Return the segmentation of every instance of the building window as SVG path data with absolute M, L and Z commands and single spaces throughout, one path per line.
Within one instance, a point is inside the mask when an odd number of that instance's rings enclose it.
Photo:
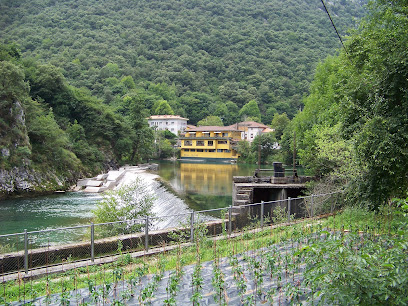
M 199 146 L 204 146 L 204 141 L 200 140 L 196 142 L 196 145 Z
M 192 146 L 192 141 L 188 140 L 184 140 L 184 145 L 187 146 Z
M 213 146 L 214 144 L 214 142 L 212 141 L 208 141 L 208 146 Z
M 197 149 L 197 152 L 203 152 L 203 149 Z
M 215 152 L 215 149 L 209 149 L 208 152 L 212 152 L 211 153 Z
M 189 149 L 184 149 L 184 152 L 189 152 L 191 150 Z
M 196 150 L 195 149 L 191 149 L 190 152 L 195 152 Z
M 218 154 L 219 153 L 222 153 L 223 151 L 223 149 L 217 149 Z
M 229 143 L 225 140 L 221 140 L 223 141 L 218 141 L 218 144 L 225 144 Z
M 222 133 L 222 137 L 228 137 L 228 133 Z
M 166 120 L 166 125 L 168 125 L 168 122 Z

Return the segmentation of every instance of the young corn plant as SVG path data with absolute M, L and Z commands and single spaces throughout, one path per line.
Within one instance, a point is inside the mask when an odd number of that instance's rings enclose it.
M 212 284 L 215 291 L 214 299 L 217 304 L 222 305 L 227 305 L 226 302 L 224 292 L 225 294 L 225 286 L 224 275 L 220 268 L 219 267 L 216 260 L 215 259 L 213 266 L 213 271 Z
M 255 256 L 253 257 L 249 257 L 249 266 L 251 269 L 253 273 L 254 278 L 255 290 L 255 294 L 259 296 L 263 295 L 262 294 L 262 286 L 264 281 L 263 276 L 263 272 L 264 268 L 260 259 L 259 261 Z
M 168 286 L 166 288 L 167 295 L 167 299 L 164 300 L 164 304 L 169 306 L 172 305 L 176 305 L 176 300 L 175 298 L 179 290 L 179 286 L 180 280 L 182 276 L 182 273 L 178 271 L 174 271 L 174 272 L 170 277 L 168 282 Z
M 159 257 L 158 266 L 158 270 L 156 274 L 152 276 L 152 281 L 142 290 L 141 291 L 141 299 L 143 303 L 151 304 L 150 303 L 159 285 L 159 283 L 163 278 L 165 268 L 166 264 L 166 261 L 163 255 Z
M 200 248 L 203 244 L 203 243 L 206 238 L 207 228 L 201 223 L 197 223 L 195 226 L 195 243 L 197 262 L 192 277 L 192 291 L 191 302 L 195 305 L 199 305 L 202 298 L 202 292 L 201 292 L 204 280 L 201 274 L 202 267 L 201 264 L 201 255 Z
M 202 265 L 199 263 L 195 266 L 194 271 L 192 277 L 192 292 L 191 301 L 193 305 L 200 305 L 200 300 L 203 298 L 201 290 L 203 285 L 204 280 L 201 274 Z
M 242 268 L 236 256 L 231 256 L 229 259 L 229 263 L 232 268 L 233 276 L 235 282 L 237 287 L 238 293 L 240 297 L 241 301 L 241 303 L 244 303 L 244 297 L 247 287 L 247 286 L 244 273 Z

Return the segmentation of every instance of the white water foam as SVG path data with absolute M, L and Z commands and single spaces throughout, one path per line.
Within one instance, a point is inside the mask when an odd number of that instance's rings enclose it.
M 126 173 L 115 189 L 119 188 L 124 185 L 132 183 L 136 178 L 140 179 L 145 187 L 155 198 L 152 209 L 152 213 L 156 216 L 152 220 L 152 229 L 156 230 L 161 229 L 177 227 L 184 225 L 184 226 L 190 223 L 191 214 L 193 210 L 189 208 L 185 202 L 170 192 L 156 180 L 160 176 L 144 171 L 146 170 L 136 167 L 126 168 Z M 205 217 L 206 221 L 215 218 Z

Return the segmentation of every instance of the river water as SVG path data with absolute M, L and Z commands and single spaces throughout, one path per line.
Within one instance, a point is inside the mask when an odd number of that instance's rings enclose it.
M 95 194 L 71 192 L 31 198 L 0 201 L 0 235 L 26 231 L 33 231 L 88 224 L 92 221 L 92 211 L 96 206 L 97 201 L 103 197 L 99 194 Z M 232 200 L 232 177 L 238 175 L 252 175 L 256 165 L 220 164 L 194 164 L 175 162 L 160 162 L 158 174 L 164 180 L 170 183 L 187 205 L 187 209 L 200 210 L 228 207 Z

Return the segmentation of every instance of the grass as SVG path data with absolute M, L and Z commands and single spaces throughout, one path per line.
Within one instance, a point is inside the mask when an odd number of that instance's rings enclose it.
M 132 258 L 129 254 L 122 254 L 119 260 L 114 263 L 78 268 L 59 274 L 51 274 L 41 278 L 25 282 L 21 279 L 0 284 L 0 303 L 5 304 L 15 301 L 27 302 L 41 296 L 49 297 L 55 293 L 59 294 L 61 304 L 69 300 L 70 294 L 81 288 L 88 288 L 91 294 L 95 295 L 95 299 L 101 298 L 110 289 L 120 285 L 124 279 L 134 287 L 141 286 L 140 282 L 142 275 L 163 275 L 164 271 L 171 270 L 180 271 L 181 266 L 194 264 L 199 265 L 203 262 L 217 260 L 223 257 L 230 257 L 236 254 L 249 254 L 249 256 L 257 250 L 284 242 L 291 243 L 307 240 L 307 244 L 293 253 L 282 255 L 282 260 L 286 266 L 286 271 L 281 269 L 280 273 L 287 273 L 302 261 L 309 267 L 305 274 L 306 280 L 315 293 L 332 301 L 341 298 L 348 302 L 357 302 L 347 298 L 347 292 L 339 292 L 333 287 L 326 286 L 321 280 L 330 280 L 330 274 L 337 276 L 329 281 L 339 285 L 342 278 L 348 285 L 353 279 L 363 281 L 362 276 L 363 271 L 365 283 L 371 277 L 380 277 L 381 273 L 389 273 L 387 281 L 392 283 L 396 277 L 402 277 L 392 271 L 398 268 L 399 263 L 394 260 L 407 255 L 408 244 L 407 239 L 406 216 L 396 213 L 395 208 L 387 207 L 378 213 L 370 212 L 360 208 L 348 208 L 338 214 L 322 219 L 306 220 L 282 226 L 267 226 L 262 230 L 253 231 L 249 228 L 243 229 L 237 237 L 229 237 L 226 233 L 216 240 L 207 239 L 202 228 L 196 228 L 196 244 L 182 248 L 183 239 L 180 235 L 179 248 L 151 257 Z M 397 290 L 375 290 L 375 283 L 371 283 L 371 297 L 375 296 L 381 301 L 399 301 Z M 388 264 L 378 271 L 367 267 L 366 263 L 380 265 L 386 259 Z M 297 286 L 291 286 L 292 298 L 298 298 Z M 371 243 L 361 242 L 362 237 L 372 237 Z M 215 281 L 221 288 L 222 280 L 220 273 Z M 260 273 L 256 277 L 260 288 L 263 280 Z M 261 272 L 260 264 L 252 259 L 252 263 Z M 322 265 L 317 265 L 313 258 L 321 258 Z M 348 248 L 346 244 L 358 246 L 359 250 Z M 406 286 L 397 279 L 395 286 Z M 391 252 L 385 245 L 395 244 Z M 265 261 L 275 259 L 264 257 Z M 401 266 L 406 266 L 406 262 L 402 262 Z M 383 240 L 378 238 L 387 235 Z M 234 268 L 239 272 L 239 266 Z M 349 241 L 341 237 L 348 237 Z M 96 290 L 98 286 L 103 289 Z M 383 248 L 379 252 L 378 247 Z M 321 240 L 323 235 L 326 239 Z

